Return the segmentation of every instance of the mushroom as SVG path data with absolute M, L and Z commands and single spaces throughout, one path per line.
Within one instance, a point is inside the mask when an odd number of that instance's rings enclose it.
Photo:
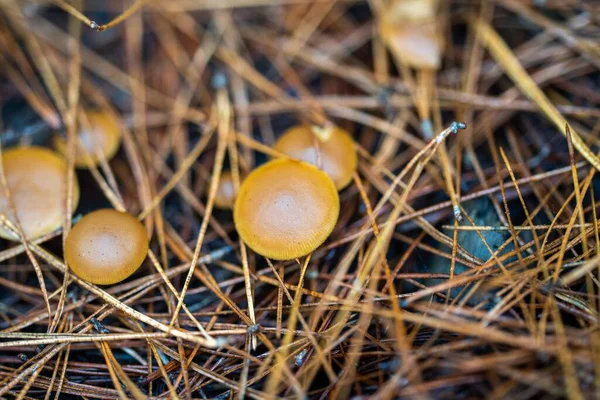
M 436 70 L 440 68 L 444 44 L 444 39 L 441 32 L 440 19 L 436 17 L 437 0 L 397 0 L 392 2 L 384 14 L 379 17 L 379 31 L 381 36 L 394 55 L 414 68 Z
M 236 196 L 236 192 L 231 171 L 225 171 L 221 173 L 218 187 L 214 201 L 214 205 L 220 209 L 229 210 L 233 209 Z
M 286 159 L 276 159 L 262 165 L 249 174 L 241 186 L 234 207 L 234 221 L 237 231 L 244 242 L 257 253 L 276 260 L 285 260 L 297 258 L 309 254 L 321 245 L 331 233 L 338 219 L 340 206 L 338 194 L 334 183 L 328 175 L 314 166 L 305 162 Z
M 26 238 L 33 239 L 43 236 L 62 226 L 64 205 L 64 194 L 66 190 L 66 172 L 67 166 L 65 160 L 53 151 L 40 147 L 33 146 L 31 147 L 16 147 L 3 152 L 2 159 L 4 172 L 11 197 L 20 223 Z M 11 222 L 16 223 L 4 190 L 0 190 L 0 212 L 6 216 Z M 75 178 L 73 184 L 71 204 L 73 211 L 77 206 L 79 199 L 79 186 Z M 0 236 L 7 239 L 14 239 L 13 234 L 0 228 Z
M 88 124 L 82 125 L 78 135 L 78 141 L 75 159 L 75 165 L 79 168 L 87 168 L 90 162 L 95 165 L 99 163 L 102 155 L 109 161 L 116 153 L 120 145 L 121 137 L 121 130 L 119 124 L 111 114 L 107 112 L 97 111 L 88 111 L 86 114 Z M 54 136 L 54 145 L 57 150 L 64 155 L 66 155 L 66 139 L 60 136 Z M 86 151 L 80 148 L 83 147 Z
M 323 171 L 327 173 L 335 183 L 337 189 L 340 190 L 347 186 L 352 180 L 352 176 L 357 167 L 357 155 L 352 138 L 346 131 L 338 127 L 319 129 L 304 125 L 298 125 L 289 129 L 280 136 L 274 145 L 274 149 L 288 155 L 293 158 L 308 162 L 317 166 L 317 144 Z
M 147 234 L 143 225 L 133 216 L 129 214 L 110 209 L 101 209 L 85 215 L 73 228 L 67 238 L 65 245 L 65 258 L 69 267 L 76 275 L 85 280 L 98 285 L 108 285 L 122 281 L 131 275 L 140 267 L 146 256 L 149 248 Z

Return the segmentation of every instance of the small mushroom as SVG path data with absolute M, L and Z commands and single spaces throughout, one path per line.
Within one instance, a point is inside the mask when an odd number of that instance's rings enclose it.
M 321 245 L 331 233 L 338 219 L 340 207 L 338 194 L 334 183 L 328 175 L 314 166 L 305 162 L 286 159 L 276 159 L 262 165 L 249 174 L 241 186 L 234 207 L 234 220 L 237 231 L 245 243 L 258 254 L 277 260 L 285 260 L 297 258 L 309 254 Z
M 319 129 L 306 125 L 298 125 L 289 129 L 280 136 L 275 144 L 274 149 L 297 159 L 317 165 L 317 145 L 321 158 L 322 168 L 333 180 L 338 190 L 344 189 L 352 180 L 352 176 L 357 167 L 357 155 L 352 138 L 348 132 L 338 127 Z
M 85 215 L 73 228 L 67 238 L 65 246 L 65 257 L 68 265 L 73 272 L 82 279 L 98 285 L 108 285 L 120 282 L 130 276 L 140 267 L 146 256 L 149 248 L 147 234 L 143 225 L 133 216 L 129 214 L 110 209 L 101 209 Z
M 108 160 L 112 159 L 118 150 L 120 145 L 121 137 L 121 130 L 118 123 L 110 113 L 99 111 L 88 111 L 86 114 L 88 124 L 81 124 L 78 136 L 78 141 L 75 159 L 75 165 L 79 168 L 88 168 L 89 161 L 96 166 L 100 162 L 102 155 Z M 66 141 L 64 137 L 60 136 L 54 136 L 54 145 L 57 150 L 64 155 L 66 155 Z M 87 152 L 87 153 L 81 149 L 82 146 Z
M 398 24 L 385 26 L 382 31 L 388 45 L 404 61 L 415 68 L 431 69 L 435 70 L 440 69 L 442 53 L 442 47 L 437 27 L 433 21 L 425 21 L 421 23 L 407 23 L 406 25 Z
M 33 146 L 31 147 L 16 147 L 3 152 L 3 167 L 8 187 L 17 215 L 25 236 L 29 239 L 34 239 L 50 233 L 61 226 L 63 220 L 64 200 L 63 196 L 66 191 L 66 162 L 61 156 L 50 150 L 40 147 Z M 0 212 L 6 216 L 11 222 L 16 223 L 9 206 L 4 190 L 0 190 Z M 72 193 L 72 209 L 76 209 L 79 199 L 79 187 L 76 179 L 74 179 Z M 15 239 L 10 232 L 0 229 L 0 236 L 7 239 Z
M 221 173 L 219 183 L 214 202 L 215 207 L 225 210 L 232 210 L 234 206 L 235 199 L 237 194 L 235 188 L 231 171 L 225 171 Z
M 392 0 L 389 4 L 388 15 L 396 19 L 408 21 L 421 21 L 434 18 L 436 13 L 436 10 L 438 6 L 439 0 Z
M 440 69 L 444 44 L 444 39 L 442 35 L 440 19 L 436 17 L 437 0 L 399 0 L 391 2 L 386 12 L 379 19 L 379 33 L 394 55 L 414 68 L 435 70 Z

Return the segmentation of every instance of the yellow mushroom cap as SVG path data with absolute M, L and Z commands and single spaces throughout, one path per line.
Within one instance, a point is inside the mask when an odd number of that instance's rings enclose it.
M 264 164 L 249 174 L 241 186 L 234 206 L 234 220 L 237 231 L 245 243 L 258 254 L 277 260 L 285 260 L 297 258 L 309 254 L 324 242 L 331 233 L 338 219 L 340 206 L 338 194 L 334 184 L 327 174 L 308 163 L 286 159 L 275 159 Z
M 420 69 L 439 69 L 444 45 L 439 18 L 436 17 L 438 0 L 397 0 L 391 2 L 385 13 L 379 17 L 379 33 L 386 44 L 394 55 L 412 67 Z
M 305 125 L 298 125 L 289 129 L 280 136 L 274 146 L 275 149 L 294 158 L 308 162 L 317 166 L 317 151 L 315 143 L 317 139 L 320 153 L 323 171 L 327 173 L 335 183 L 337 189 L 340 190 L 347 186 L 352 180 L 352 176 L 357 167 L 357 155 L 352 138 L 346 131 L 338 127 L 328 128 L 327 134 L 316 135 L 312 127 Z
M 215 206 L 221 209 L 229 210 L 233 209 L 234 204 L 236 195 L 236 192 L 231 171 L 225 171 L 221 173 L 219 181 L 219 185 L 216 194 L 214 202 Z
M 101 158 L 100 154 L 103 154 L 107 161 L 113 158 L 119 148 L 121 139 L 121 130 L 118 123 L 110 113 L 98 111 L 90 111 L 86 113 L 89 126 L 81 124 L 78 136 L 79 143 L 76 145 L 76 149 L 75 165 L 79 168 L 87 168 L 89 159 L 94 165 L 98 164 Z M 54 144 L 57 150 L 64 155 L 66 155 L 66 140 L 60 136 L 55 136 L 54 140 Z M 86 148 L 88 154 L 85 153 L 80 147 Z
M 86 215 L 74 226 L 67 238 L 65 246 L 65 257 L 68 265 L 75 274 L 85 280 L 98 285 L 107 285 L 117 283 L 127 278 L 140 267 L 148 252 L 148 238 L 145 228 L 134 216 L 111 209 L 101 209 Z
M 392 0 L 389 6 L 388 15 L 396 20 L 413 21 L 421 21 L 434 18 L 438 5 L 439 0 Z
M 34 239 L 50 233 L 62 225 L 64 205 L 64 193 L 66 193 L 66 161 L 56 153 L 47 149 L 33 146 L 34 147 L 16 147 L 3 152 L 3 167 L 9 191 L 25 236 L 29 239 Z M 16 223 L 9 206 L 4 190 L 0 190 L 0 210 L 11 222 Z M 73 180 L 72 201 L 72 209 L 76 209 L 79 199 L 79 187 L 76 178 Z M 12 235 L 7 231 L 0 229 L 0 236 L 9 239 L 13 239 Z
M 439 33 L 435 20 L 429 21 L 411 22 L 395 23 L 393 24 L 383 23 L 380 29 L 385 42 L 398 57 L 409 65 L 415 68 L 433 69 L 436 70 L 440 68 L 441 64 L 443 45 L 443 41 Z

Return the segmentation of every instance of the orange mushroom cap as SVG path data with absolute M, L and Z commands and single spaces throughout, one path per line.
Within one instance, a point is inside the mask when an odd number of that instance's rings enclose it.
M 380 16 L 379 27 L 380 35 L 393 54 L 412 67 L 422 69 L 439 69 L 441 64 L 444 41 L 439 20 L 436 16 L 438 0 L 397 0 L 390 3 L 388 8 L 384 14 Z
M 340 207 L 338 194 L 334 183 L 328 175 L 314 166 L 304 162 L 285 159 L 276 159 L 262 165 L 249 174 L 241 186 L 234 206 L 234 222 L 239 235 L 248 246 L 260 255 L 278 260 L 286 260 L 301 257 L 313 251 L 323 243 L 331 233 L 338 219 Z
M 95 165 L 99 164 L 102 153 L 107 161 L 114 157 L 119 148 L 121 139 L 121 129 L 118 123 L 110 113 L 98 111 L 89 111 L 86 114 L 89 125 L 81 125 L 78 137 L 79 142 L 76 147 L 75 165 L 79 168 L 88 168 L 88 161 Z M 59 152 L 66 156 L 66 140 L 60 136 L 55 136 L 54 141 L 54 145 Z M 87 154 L 80 148 L 82 147 L 87 150 Z
M 62 225 L 64 205 L 64 193 L 66 193 L 66 172 L 67 166 L 65 160 L 53 151 L 40 147 L 16 147 L 3 152 L 3 167 L 9 191 L 25 236 L 29 239 L 34 239 L 50 233 Z M 16 223 L 9 206 L 4 190 L 0 190 L 0 210 L 11 222 Z M 72 209 L 76 209 L 79 199 L 79 187 L 76 179 L 74 179 L 72 193 Z M 0 236 L 7 239 L 15 239 L 10 232 L 0 229 Z
M 79 277 L 94 284 L 105 285 L 117 283 L 125 279 L 131 275 L 140 267 L 146 256 L 149 248 L 147 234 L 143 225 L 133 216 L 129 214 L 110 209 L 101 209 L 86 215 L 74 226 L 67 238 L 65 246 L 65 258 L 69 267 Z
M 397 20 L 421 21 L 434 18 L 438 6 L 439 0 L 392 0 L 389 4 L 389 9 L 387 15 L 388 16 Z
M 293 158 L 308 162 L 317 166 L 317 151 L 315 141 L 318 141 L 319 151 L 321 156 L 322 168 L 331 178 L 339 191 L 351 182 L 353 173 L 357 170 L 357 155 L 352 138 L 346 131 L 338 127 L 327 128 L 326 134 L 316 134 L 312 127 L 305 125 L 298 125 L 289 129 L 280 136 L 274 146 L 274 149 L 288 155 Z
M 215 206 L 221 209 L 229 210 L 233 209 L 236 196 L 236 192 L 231 171 L 225 171 L 221 173 L 219 183 L 214 202 Z
M 438 30 L 435 20 L 430 21 L 411 22 L 392 24 L 383 24 L 381 28 L 382 36 L 389 47 L 401 59 L 409 65 L 415 68 L 431 69 L 436 70 L 440 68 L 442 56 L 443 42 Z

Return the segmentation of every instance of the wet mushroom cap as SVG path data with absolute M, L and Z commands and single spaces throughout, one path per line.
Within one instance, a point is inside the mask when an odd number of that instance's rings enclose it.
M 120 145 L 121 137 L 121 129 L 118 123 L 110 113 L 98 111 L 89 111 L 86 113 L 88 124 L 79 124 L 80 130 L 78 134 L 79 144 L 76 145 L 76 150 L 75 165 L 79 168 L 88 168 L 88 161 L 95 165 L 99 164 L 102 153 L 107 160 L 112 159 L 118 150 Z M 67 151 L 65 138 L 60 136 L 55 136 L 54 141 L 54 145 L 59 152 L 66 156 Z M 81 147 L 85 148 L 86 152 L 81 149 Z
M 324 135 L 316 135 L 312 127 L 305 125 L 298 125 L 289 129 L 280 136 L 273 148 L 293 158 L 302 160 L 317 166 L 317 150 L 316 145 L 318 144 L 321 157 L 322 168 L 333 180 L 338 190 L 340 190 L 347 186 L 352 180 L 352 176 L 357 167 L 357 155 L 352 138 L 346 131 L 338 127 L 333 127 Z
M 63 219 L 64 201 L 63 197 L 66 192 L 66 161 L 58 154 L 45 148 L 32 146 L 33 147 L 15 147 L 3 152 L 2 159 L 4 172 L 12 200 L 19 220 L 25 236 L 29 239 L 34 239 L 48 234 L 62 226 Z M 5 195 L 4 190 L 0 190 L 0 212 L 6 216 L 14 225 L 16 222 L 10 209 L 8 199 Z M 72 210 L 76 209 L 79 199 L 79 187 L 75 176 L 73 181 L 72 198 Z M 14 239 L 10 232 L 0 229 L 0 236 L 9 239 Z
M 241 186 L 234 206 L 234 220 L 237 231 L 245 243 L 257 253 L 269 258 L 280 260 L 294 259 L 309 254 L 321 245 L 331 233 L 338 219 L 340 206 L 337 190 L 334 183 L 328 175 L 314 166 L 304 162 L 281 159 L 277 159 L 264 164 L 249 174 Z
M 236 196 L 236 192 L 231 171 L 225 171 L 221 173 L 219 183 L 214 202 L 215 206 L 221 209 L 228 210 L 234 209 L 233 208 Z
M 140 267 L 148 252 L 148 238 L 144 226 L 133 216 L 129 214 L 110 209 L 101 209 L 86 215 L 74 226 L 67 238 L 65 246 L 65 258 L 70 269 L 79 277 L 94 284 L 103 285 L 118 283 L 131 275 Z

